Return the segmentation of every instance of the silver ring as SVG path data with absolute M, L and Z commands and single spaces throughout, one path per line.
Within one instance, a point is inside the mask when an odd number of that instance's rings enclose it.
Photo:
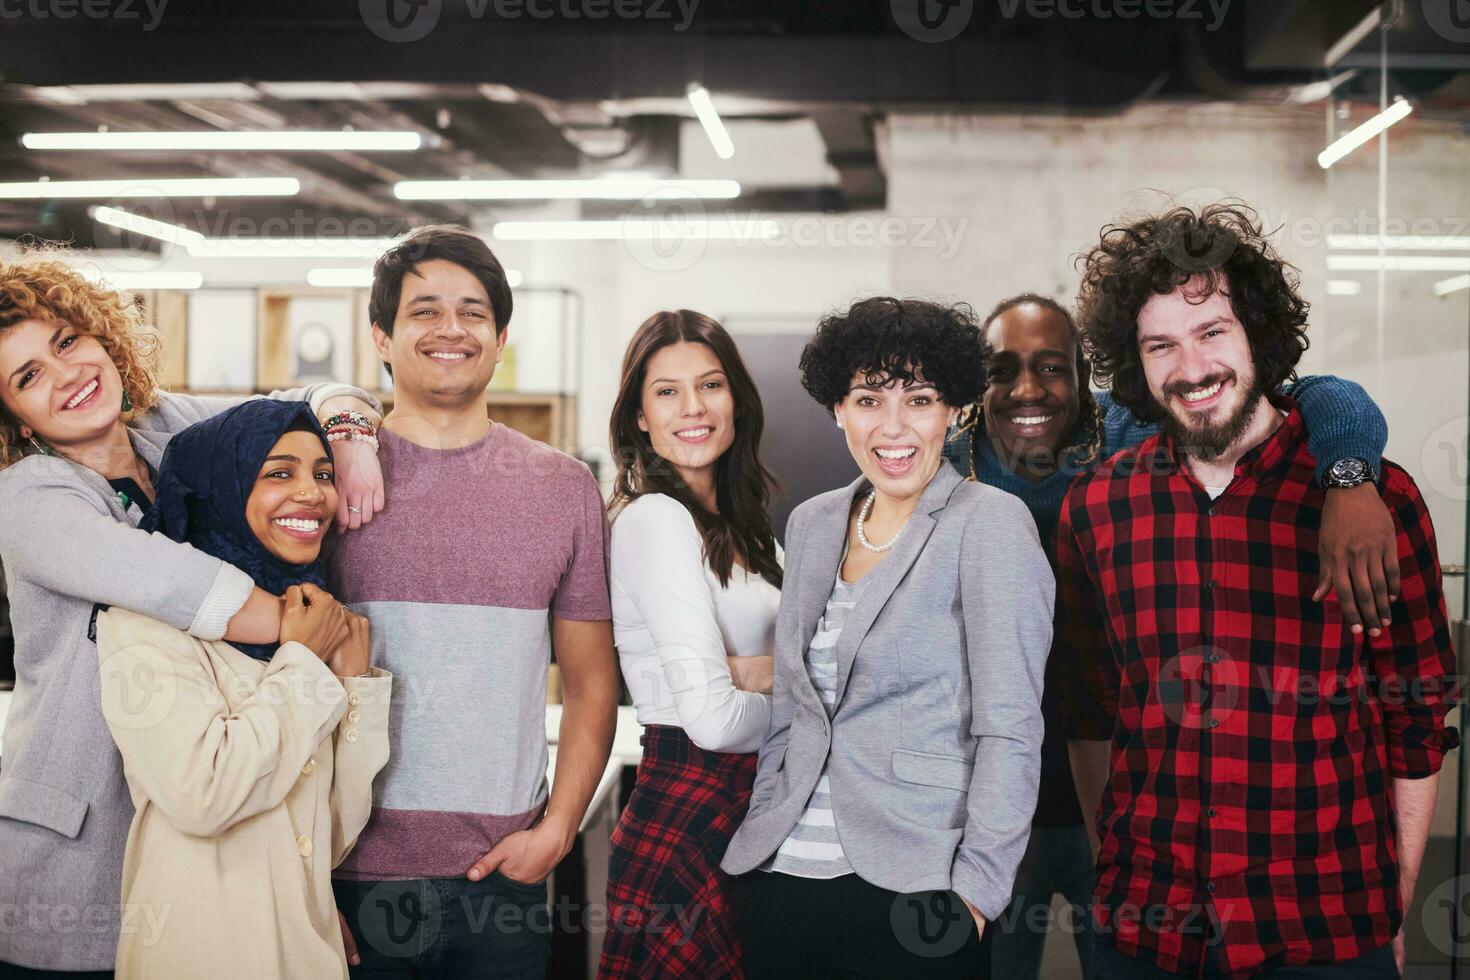
M 358 507 L 349 506 L 348 509 L 350 513 L 361 513 L 361 509 Z

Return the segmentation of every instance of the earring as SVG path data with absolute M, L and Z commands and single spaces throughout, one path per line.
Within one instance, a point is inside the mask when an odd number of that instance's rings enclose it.
M 124 412 L 131 412 L 133 405 L 130 393 L 125 389 L 122 396 L 121 409 Z
M 842 421 L 838 420 L 836 423 L 836 427 L 840 430 L 844 430 L 845 427 Z
M 56 456 L 55 452 L 48 446 L 33 435 L 29 439 L 30 445 L 38 454 L 48 456 Z

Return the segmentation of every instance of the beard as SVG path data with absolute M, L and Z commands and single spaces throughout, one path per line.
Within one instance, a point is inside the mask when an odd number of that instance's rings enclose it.
M 1185 454 L 1205 462 L 1212 462 L 1221 456 L 1245 434 L 1263 400 L 1265 393 L 1252 377 L 1247 380 L 1244 397 L 1238 406 L 1226 417 L 1217 421 L 1210 420 L 1196 421 L 1196 417 L 1183 408 L 1178 415 L 1170 406 L 1173 402 L 1172 396 L 1188 390 L 1206 387 L 1217 382 L 1234 381 L 1238 386 L 1239 382 L 1233 373 L 1209 376 L 1204 382 L 1185 385 L 1172 385 L 1164 391 L 1168 403 L 1161 404 L 1155 400 L 1155 406 L 1161 416 L 1161 428 Z

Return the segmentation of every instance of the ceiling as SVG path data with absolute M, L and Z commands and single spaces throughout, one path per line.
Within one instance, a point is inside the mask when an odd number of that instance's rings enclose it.
M 580 176 L 625 172 L 702 177 L 687 148 L 692 112 L 684 90 L 694 80 L 709 87 L 733 132 L 802 121 L 817 132 L 823 164 L 786 183 L 767 175 L 745 179 L 740 209 L 837 212 L 883 206 L 887 190 L 872 135 L 875 120 L 900 111 L 1118 112 L 1143 99 L 1305 101 L 1324 97 L 1333 77 L 1336 97 L 1377 101 L 1377 36 L 1369 36 L 1326 72 L 1323 54 L 1375 6 L 1360 0 L 849 0 L 817 4 L 762 0 L 273 0 L 223 5 L 207 0 L 24 0 L 0 12 L 0 181 L 117 177 L 292 176 L 303 183 L 299 197 L 203 200 L 178 221 L 207 234 L 247 234 L 275 217 L 326 227 L 328 217 L 390 237 L 422 222 L 510 215 L 527 205 L 396 200 L 391 186 L 402 179 Z M 404 129 L 422 133 L 425 147 L 415 153 L 122 153 L 32 151 L 18 144 L 24 132 L 92 130 Z M 1470 103 L 1470 26 L 1438 23 L 1431 0 L 1405 0 L 1390 32 L 1391 90 L 1414 97 L 1426 111 L 1461 115 Z M 89 200 L 0 200 L 0 236 L 32 234 L 96 245 Z M 588 216 L 625 211 L 627 205 L 586 203 L 579 212 Z M 1173 17 L 1122 16 L 1145 7 L 1175 11 Z M 916 20 L 921 1 L 931 18 Z

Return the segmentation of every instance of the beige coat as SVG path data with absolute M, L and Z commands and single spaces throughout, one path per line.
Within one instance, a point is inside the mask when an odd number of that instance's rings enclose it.
M 115 609 L 99 614 L 97 626 L 103 712 L 121 753 L 135 812 L 128 835 L 122 877 L 123 919 L 115 969 L 120 980 L 348 977 L 330 879 L 331 870 L 349 852 L 370 815 L 373 779 L 388 761 L 388 716 L 392 677 L 379 669 L 370 677 L 339 679 L 304 645 L 284 643 L 269 663 L 250 658 L 225 642 L 206 642 L 136 613 Z

